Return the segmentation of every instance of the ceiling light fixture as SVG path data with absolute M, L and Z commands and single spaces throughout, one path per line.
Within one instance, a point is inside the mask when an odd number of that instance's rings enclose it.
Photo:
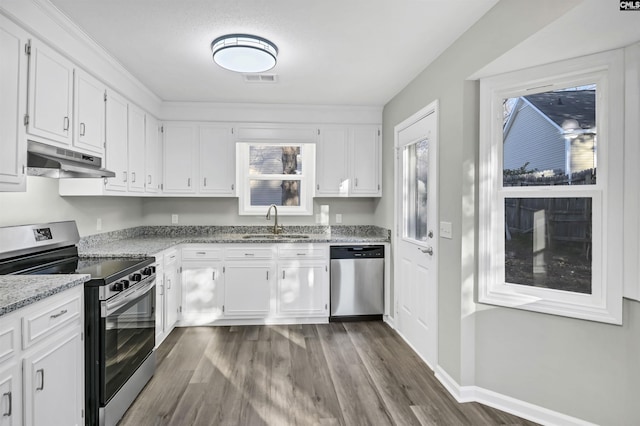
M 231 34 L 217 38 L 212 42 L 211 47 L 213 55 L 213 59 L 219 66 L 232 71 L 244 73 L 257 73 L 269 70 L 276 65 L 276 59 L 278 52 L 276 45 L 266 39 L 256 36 L 245 34 Z

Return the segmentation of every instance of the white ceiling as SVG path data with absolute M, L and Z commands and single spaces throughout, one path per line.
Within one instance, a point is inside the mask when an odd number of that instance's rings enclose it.
M 228 0 L 50 0 L 53 4 L 72 20 L 128 70 L 164 101 L 237 102 L 383 106 L 498 1 L 490 0 Z M 211 59 L 210 42 L 217 37 L 228 33 L 250 33 L 269 39 L 279 47 L 278 64 L 269 73 L 278 74 L 278 83 L 272 84 L 245 83 L 241 75 L 219 68 Z

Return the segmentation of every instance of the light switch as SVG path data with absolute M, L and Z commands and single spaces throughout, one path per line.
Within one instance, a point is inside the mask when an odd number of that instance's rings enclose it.
M 102 220 L 101 218 L 97 218 L 96 226 L 96 230 L 100 231 L 101 229 L 102 231 Z
M 342 214 L 336 214 L 336 218 L 335 216 L 336 222 L 337 224 L 341 224 L 342 222 Z
M 440 222 L 440 227 L 439 229 L 440 233 L 440 237 L 443 238 L 452 239 L 452 224 L 449 222 Z
M 172 214 L 171 217 L 171 223 L 174 224 L 178 224 L 179 222 L 179 218 L 178 214 Z

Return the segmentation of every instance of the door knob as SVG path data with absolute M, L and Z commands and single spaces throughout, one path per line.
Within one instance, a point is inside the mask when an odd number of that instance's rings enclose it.
M 431 256 L 433 255 L 433 248 L 430 246 L 426 248 L 418 248 L 421 252 L 427 254 Z

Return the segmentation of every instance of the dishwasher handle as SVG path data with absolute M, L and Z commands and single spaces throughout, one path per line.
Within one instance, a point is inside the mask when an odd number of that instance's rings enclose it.
M 384 245 L 360 245 L 358 246 L 331 246 L 330 251 L 330 259 L 348 259 L 371 258 L 384 258 Z

